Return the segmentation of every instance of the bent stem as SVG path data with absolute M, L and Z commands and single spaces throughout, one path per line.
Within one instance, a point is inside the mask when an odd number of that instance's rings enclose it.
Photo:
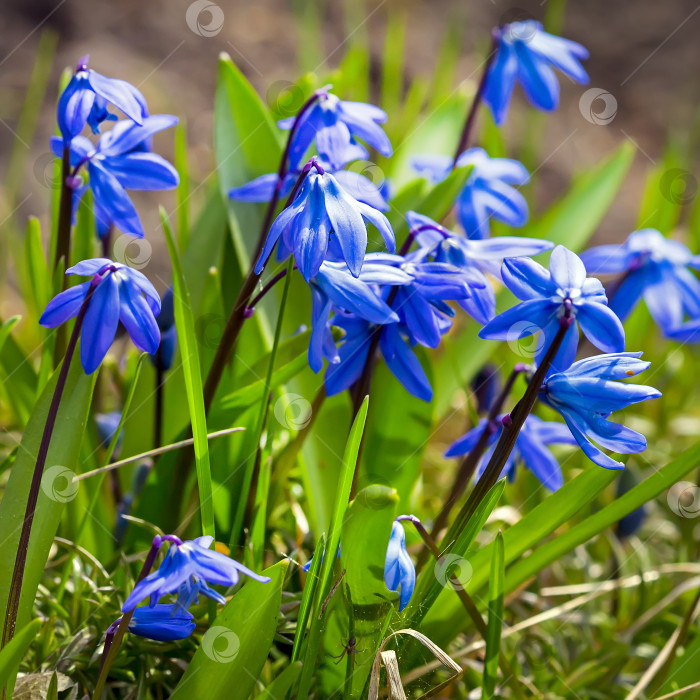
M 474 124 L 477 111 L 483 97 L 487 82 L 489 72 L 498 52 L 499 35 L 498 30 L 494 28 L 492 31 L 490 52 L 485 61 L 479 84 L 467 115 L 453 159 L 453 168 L 456 167 L 457 161 L 459 157 L 467 147 Z
M 527 417 L 531 412 L 547 373 L 574 319 L 571 315 L 563 315 L 560 320 L 560 327 L 551 344 L 531 380 L 523 396 L 518 402 L 509 416 L 503 420 L 503 431 L 497 443 L 492 456 L 482 475 L 476 483 L 472 491 L 453 524 L 449 529 L 441 544 L 443 550 L 462 531 L 487 493 L 499 478 L 506 462 L 512 451 L 519 433 Z
M 92 700 L 100 700 L 111 667 L 134 612 L 133 609 L 123 615 L 121 619 L 114 623 L 108 628 L 98 678 L 92 696 Z M 170 535 L 162 536 L 156 535 L 135 584 L 140 583 L 150 572 L 160 549 L 164 541 L 169 541 L 175 544 L 181 544 L 180 539 Z
M 78 313 L 58 377 L 44 427 L 31 483 L 16 555 L 12 578 L 9 590 L 1 647 L 2 649 L 14 636 L 31 531 L 47 456 L 61 401 L 65 388 L 69 370 L 88 306 L 96 287 L 94 282 L 89 288 Z

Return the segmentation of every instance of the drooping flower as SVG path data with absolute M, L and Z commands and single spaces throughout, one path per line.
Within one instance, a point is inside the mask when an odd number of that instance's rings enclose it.
M 371 222 L 380 232 L 389 250 L 393 252 L 395 248 L 395 240 L 392 228 L 384 215 L 375 209 L 353 198 L 340 187 L 334 176 L 324 170 L 314 158 L 305 167 L 306 175 L 292 203 L 284 209 L 273 223 L 267 236 L 263 250 L 255 266 L 255 274 L 260 274 L 275 245 L 281 236 L 285 251 L 291 251 L 304 278 L 308 281 L 317 274 L 331 246 L 341 255 L 351 273 L 356 277 L 360 274 L 367 246 L 367 232 L 365 219 Z
M 190 636 L 196 627 L 192 614 L 188 611 L 175 604 L 158 604 L 152 607 L 146 606 L 135 608 L 128 627 L 129 631 L 139 636 L 156 641 L 171 641 L 184 639 Z
M 411 233 L 425 254 L 431 255 L 435 261 L 448 263 L 454 266 L 468 271 L 474 280 L 480 280 L 480 284 L 470 284 L 470 295 L 457 303 L 480 324 L 486 324 L 494 317 L 496 304 L 494 292 L 485 275 L 490 275 L 497 279 L 501 276 L 501 264 L 504 259 L 536 255 L 552 248 L 553 244 L 549 241 L 522 237 L 501 236 L 480 240 L 470 240 L 447 229 L 430 218 L 415 212 L 408 212 L 406 217 Z
M 501 274 L 506 285 L 522 302 L 504 312 L 486 324 L 479 334 L 481 338 L 496 340 L 518 340 L 542 331 L 542 335 L 535 354 L 535 359 L 539 364 L 560 328 L 560 319 L 565 316 L 574 319 L 552 364 L 552 371 L 564 370 L 574 361 L 578 344 L 578 324 L 593 345 L 607 352 L 621 352 L 624 348 L 624 330 L 620 321 L 613 311 L 608 307 L 604 289 L 599 280 L 587 277 L 586 268 L 579 257 L 563 246 L 557 246 L 551 254 L 549 270 L 527 258 L 505 259 Z
M 565 371 L 552 374 L 545 380 L 539 394 L 541 400 L 561 414 L 574 437 L 587 457 L 600 466 L 611 469 L 623 469 L 624 465 L 605 454 L 592 441 L 607 449 L 623 454 L 637 453 L 646 450 L 646 438 L 636 431 L 608 420 L 610 414 L 636 403 L 661 396 L 659 391 L 649 386 L 628 384 L 618 381 L 638 374 L 648 368 L 651 363 L 640 360 L 641 352 L 633 353 L 627 352 L 600 355 L 577 361 Z
M 104 413 L 95 413 L 95 422 L 101 447 L 107 448 L 114 436 L 120 424 L 122 415 L 120 411 L 113 411 Z M 118 455 L 120 449 L 123 436 L 123 431 L 121 431 L 115 445 L 114 456 Z
M 270 578 L 259 575 L 222 553 L 208 549 L 214 540 L 211 536 L 203 536 L 190 541 L 180 542 L 173 540 L 159 569 L 149 575 L 136 585 L 122 607 L 123 613 L 132 610 L 143 600 L 149 597 L 152 608 L 163 595 L 178 593 L 177 606 L 186 609 L 202 594 L 220 603 L 225 603 L 225 598 L 208 585 L 212 584 L 230 587 L 237 584 L 241 573 L 262 583 L 270 582 Z
M 73 176 L 77 181 L 80 168 L 86 166 L 89 174 L 89 185 L 93 195 L 93 205 L 99 229 L 104 234 L 112 224 L 124 233 L 140 238 L 144 238 L 144 231 L 138 214 L 126 190 L 161 190 L 174 188 L 179 182 L 178 174 L 171 164 L 159 155 L 143 150 L 143 144 L 155 133 L 175 125 L 178 119 L 170 115 L 155 115 L 144 118 L 141 125 L 129 120 L 121 120 L 109 131 L 101 135 L 96 146 L 87 138 L 80 136 L 73 138 L 70 145 L 70 156 Z M 52 138 L 51 145 L 54 153 L 60 156 L 62 148 L 61 139 Z M 76 188 L 75 198 L 79 199 L 86 190 L 86 186 Z
M 561 423 L 545 421 L 531 414 L 526 419 L 500 476 L 513 481 L 516 473 L 516 466 L 521 462 L 549 491 L 555 491 L 563 485 L 563 477 L 559 464 L 547 447 L 552 444 L 563 444 L 576 445 L 576 441 L 567 426 Z M 474 448 L 484 430 L 488 428 L 488 421 L 485 417 L 479 421 L 476 426 L 452 444 L 445 453 L 445 457 L 455 457 L 467 454 Z M 498 427 L 490 433 L 488 445 L 475 472 L 476 480 L 480 477 L 489 461 L 502 431 L 502 420 L 504 416 L 499 416 L 496 420 Z
M 59 98 L 57 113 L 57 118 L 62 137 L 62 146 L 68 147 L 73 139 L 81 133 L 88 123 L 95 134 L 99 132 L 99 125 L 106 120 L 113 120 L 117 117 L 107 112 L 107 105 L 111 104 L 120 110 L 129 118 L 138 124 L 142 124 L 142 119 L 148 115 L 145 99 L 138 89 L 125 81 L 105 77 L 88 67 L 88 56 L 84 56 L 77 65 L 75 73 Z
M 472 165 L 473 169 L 456 201 L 456 213 L 468 239 L 484 239 L 490 235 L 490 220 L 495 219 L 513 227 L 522 227 L 528 220 L 528 206 L 524 196 L 512 185 L 523 185 L 529 181 L 529 175 L 523 164 L 516 160 L 504 158 L 492 158 L 481 148 L 471 148 L 460 155 L 456 163 L 457 167 Z M 420 173 L 424 174 L 434 182 L 440 182 L 448 176 L 453 166 L 452 158 L 448 156 L 433 155 L 416 157 L 413 161 L 413 167 Z
M 69 275 L 92 276 L 91 280 L 70 288 L 59 294 L 48 304 L 39 321 L 43 327 L 53 328 L 78 315 L 81 307 L 89 291 L 93 289 L 84 318 L 81 334 L 80 356 L 85 373 L 90 374 L 98 368 L 114 339 L 119 322 L 123 324 L 135 345 L 142 351 L 153 353 L 158 349 L 160 334 L 155 318 L 160 312 L 161 302 L 155 288 L 141 272 L 105 258 L 94 258 L 81 262 L 65 271 Z
M 589 271 L 594 274 L 623 274 L 622 280 L 611 295 L 609 303 L 611 309 L 624 321 L 642 298 L 645 302 L 654 320 L 666 335 L 671 335 L 680 327 L 687 315 L 694 319 L 700 318 L 700 283 L 688 268 L 700 270 L 700 256 L 694 255 L 683 243 L 666 238 L 656 229 L 643 229 L 631 233 L 622 245 L 611 244 L 598 246 L 582 253 L 581 257 Z
M 289 153 L 290 167 L 294 170 L 301 162 L 315 139 L 316 152 L 328 162 L 334 164 L 349 162 L 348 151 L 356 147 L 355 139 L 360 139 L 386 157 L 393 155 L 391 143 L 380 125 L 387 121 L 387 113 L 373 105 L 359 102 L 343 101 L 326 89 L 318 90 L 318 100 L 299 117 Z M 297 121 L 296 115 L 277 122 L 281 129 L 290 130 Z
M 376 285 L 388 286 L 405 285 L 412 281 L 411 276 L 397 267 L 386 263 L 386 258 L 403 259 L 399 256 L 376 254 L 368 254 L 365 259 L 360 277 L 354 278 L 344 263 L 324 261 L 315 277 L 310 280 L 310 287 L 312 295 L 312 330 L 308 356 L 311 369 L 318 373 L 322 368 L 324 358 L 333 363 L 340 361 L 330 328 L 329 323 L 333 309 L 338 313 L 352 313 L 366 321 L 376 324 L 396 323 L 400 318 L 375 291 Z
M 405 531 L 400 519 L 406 516 L 399 516 L 393 523 L 386 555 L 384 573 L 385 583 L 388 589 L 395 592 L 400 590 L 399 611 L 403 611 L 409 602 L 414 590 L 416 581 L 416 574 L 415 567 L 406 548 Z
M 483 98 L 491 109 L 496 124 L 500 125 L 505 121 L 510 101 L 516 82 L 520 83 L 530 103 L 540 110 L 551 111 L 557 108 L 559 101 L 559 84 L 553 68 L 557 68 L 578 84 L 587 84 L 589 77 L 580 62 L 588 58 L 589 52 L 580 44 L 545 32 L 541 23 L 534 20 L 527 20 L 507 24 L 497 29 L 497 55 L 488 75 Z

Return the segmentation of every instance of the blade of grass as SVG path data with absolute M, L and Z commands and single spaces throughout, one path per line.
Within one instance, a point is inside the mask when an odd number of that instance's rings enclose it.
M 492 697 L 494 693 L 498 667 L 504 607 L 504 583 L 505 571 L 503 534 L 499 531 L 495 543 L 491 565 L 491 574 L 489 582 L 489 596 L 486 644 L 482 689 L 484 698 Z
M 161 221 L 173 267 L 173 283 L 175 319 L 182 361 L 182 365 L 191 420 L 201 515 L 202 531 L 204 535 L 215 536 L 214 514 L 212 496 L 212 485 L 202 380 L 194 320 L 188 292 L 176 244 L 167 214 L 161 206 L 160 213 Z

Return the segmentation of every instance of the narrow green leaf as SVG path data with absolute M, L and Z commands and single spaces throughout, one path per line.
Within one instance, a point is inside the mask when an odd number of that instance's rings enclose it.
M 16 672 L 20 662 L 30 645 L 35 639 L 41 627 L 42 623 L 40 619 L 34 619 L 17 632 L 13 638 L 0 652 L 0 688 L 4 688 L 9 681 L 11 685 L 14 680 L 13 676 Z
M 194 320 L 188 291 L 174 238 L 166 212 L 161 208 L 160 213 L 161 221 L 173 268 L 173 281 L 175 318 L 182 361 L 193 436 L 202 527 L 203 535 L 215 536 L 215 532 L 210 462 L 205 409 L 204 405 L 201 373 Z
M 635 148 L 630 142 L 624 142 L 611 156 L 576 179 L 567 194 L 557 203 L 536 223 L 527 229 L 526 235 L 549 240 L 557 244 L 563 244 L 575 252 L 583 246 L 598 226 L 614 200 L 634 158 Z
M 179 249 L 184 251 L 188 248 L 190 231 L 190 178 L 187 151 L 187 138 L 186 125 L 184 121 L 180 121 L 175 128 L 175 149 L 174 164 L 179 176 L 179 183 L 176 191 L 177 211 L 177 239 Z
M 49 301 L 51 290 L 51 276 L 44 252 L 39 219 L 29 216 L 25 237 L 25 261 L 27 268 L 28 279 L 31 286 L 32 293 L 26 297 L 34 303 L 36 312 L 41 314 Z
M 294 661 L 281 672 L 270 685 L 263 690 L 258 697 L 262 700 L 283 700 L 300 675 L 302 668 L 302 663 L 299 661 Z
M 495 540 L 490 572 L 489 587 L 488 618 L 483 681 L 483 698 L 489 698 L 493 696 L 498 670 L 500 647 L 504 607 L 504 578 L 505 574 L 504 551 L 504 542 L 502 533 L 499 531 Z
M 253 690 L 267 658 L 276 632 L 282 596 L 282 588 L 289 561 L 284 560 L 264 572 L 272 580 L 265 584 L 249 579 L 217 616 L 215 622 L 205 633 L 185 673 L 170 697 L 174 700 L 188 700 L 192 698 L 208 698 L 212 700 L 228 700 L 232 697 L 248 698 Z
M 70 366 L 47 457 L 30 538 L 17 620 L 18 630 L 30 619 L 36 593 L 65 504 L 75 496 L 78 486 L 71 481 L 78 468 L 80 446 L 87 420 L 96 374 L 86 376 L 77 357 Z M 24 518 L 29 491 L 40 443 L 59 373 L 57 368 L 37 402 L 25 428 L 19 450 L 0 504 L 0 539 L 4 554 L 0 559 L 0 619 L 4 619 L 22 522 Z
M 366 396 L 353 422 L 346 445 L 340 474 L 338 480 L 337 496 L 331 518 L 328 536 L 328 544 L 322 554 L 317 548 L 315 555 L 323 558 L 319 583 L 315 595 L 311 630 L 303 658 L 304 668 L 302 673 L 297 696 L 299 700 L 304 700 L 308 695 L 321 641 L 322 618 L 321 613 L 323 602 L 330 590 L 332 574 L 340 541 L 342 523 L 348 508 L 348 502 L 368 410 L 369 396 Z
M 323 556 L 313 557 L 307 576 L 300 604 L 291 658 L 295 662 L 299 657 L 311 610 L 312 603 L 315 598 L 315 592 L 318 585 L 320 571 L 322 566 Z M 317 552 L 325 552 L 326 546 L 326 537 L 324 532 L 320 536 L 316 546 Z

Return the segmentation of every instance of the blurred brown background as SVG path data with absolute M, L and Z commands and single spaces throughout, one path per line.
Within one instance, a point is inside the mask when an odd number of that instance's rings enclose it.
M 29 168 L 19 189 L 15 212 L 4 211 L 1 218 L 16 217 L 20 223 L 31 213 L 46 217 L 49 191 L 47 187 L 48 139 L 55 127 L 54 98 L 61 70 L 89 52 L 93 69 L 134 83 L 145 93 L 152 113 L 169 111 L 186 119 L 194 182 L 204 180 L 214 167 L 211 151 L 213 98 L 218 53 L 228 52 L 264 97 L 278 80 L 295 80 L 301 70 L 324 70 L 337 65 L 357 32 L 369 33 L 374 63 L 380 66 L 387 15 L 398 11 L 408 18 L 408 80 L 417 75 L 429 75 L 445 36 L 460 43 L 459 79 L 466 80 L 475 74 L 487 45 L 489 28 L 500 21 L 529 16 L 542 19 L 547 11 L 564 17 L 562 34 L 585 45 L 592 54 L 587 64 L 592 86 L 611 93 L 617 106 L 613 121 L 605 125 L 590 123 L 579 108 L 579 100 L 585 89 L 562 77 L 562 103 L 558 112 L 544 117 L 545 145 L 538 168 L 540 205 L 563 191 L 572 173 L 602 158 L 625 138 L 635 143 L 638 151 L 635 165 L 616 205 L 604 223 L 598 237 L 620 239 L 636 226 L 638 200 L 647 170 L 659 161 L 669 138 L 677 140 L 683 152 L 693 152 L 692 130 L 700 88 L 697 76 L 700 56 L 700 5 L 692 0 L 638 0 L 624 3 L 607 0 L 562 3 L 524 2 L 517 6 L 493 0 L 399 0 L 337 1 L 243 0 L 214 4 L 201 0 L 193 12 L 189 0 L 62 0 L 3 0 L 0 12 L 0 172 L 4 172 L 9 151 L 16 145 L 16 124 L 40 36 L 47 29 L 55 31 L 58 39 L 56 60 L 34 143 L 20 146 L 30 149 Z M 173 194 L 140 195 L 134 196 L 147 226 L 156 226 L 154 207 L 141 205 L 158 201 L 170 205 Z M 518 119 L 510 118 L 506 131 L 509 148 L 517 157 L 519 146 Z M 305 40 L 307 26 L 323 28 L 323 46 Z M 515 109 L 523 116 L 525 101 L 516 88 Z M 172 149 L 172 138 L 163 136 L 161 151 Z

